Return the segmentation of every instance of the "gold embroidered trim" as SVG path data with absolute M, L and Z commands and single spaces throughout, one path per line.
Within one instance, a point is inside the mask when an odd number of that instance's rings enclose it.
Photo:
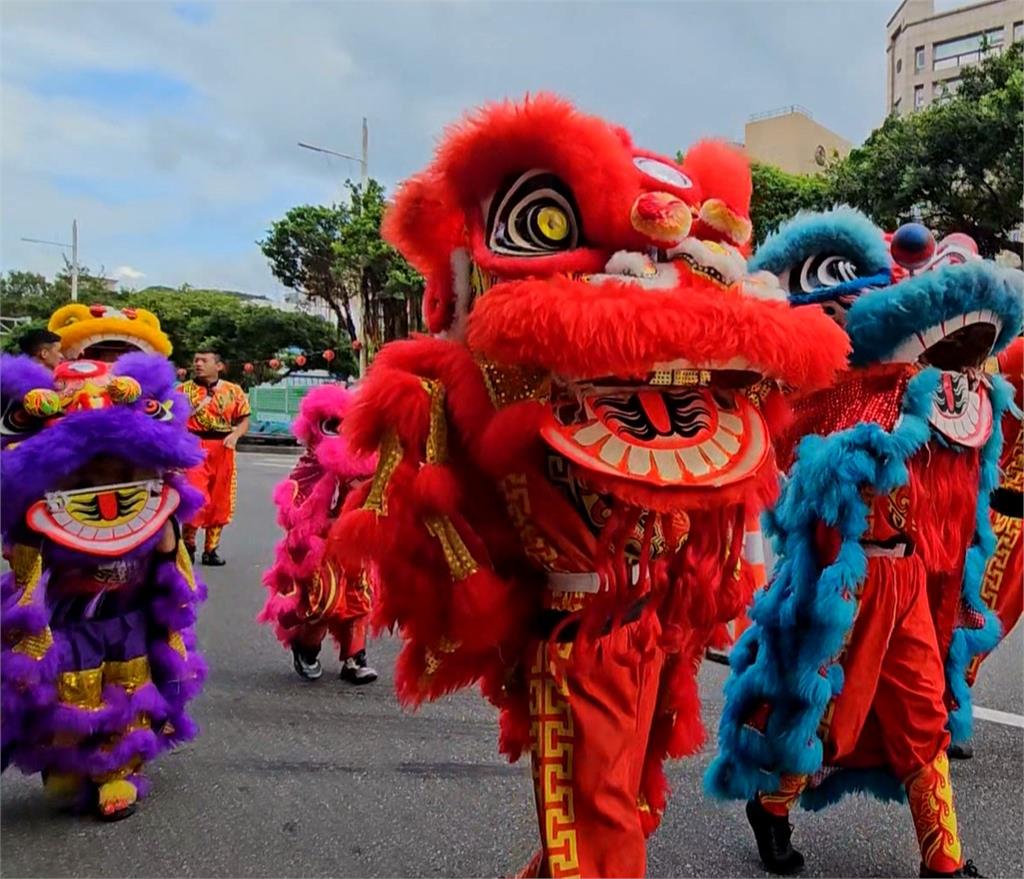
M 184 576 L 191 592 L 195 592 L 197 587 L 192 566 L 191 560 L 188 554 L 188 547 L 185 540 L 178 541 L 176 564 L 180 572 Z
M 50 628 L 46 626 L 39 635 L 28 636 L 21 638 L 19 642 L 11 648 L 13 651 L 30 657 L 36 660 L 42 659 L 53 645 L 53 637 Z
M 82 671 L 66 672 L 62 673 L 58 680 L 58 695 L 61 702 L 82 709 L 99 710 L 102 706 L 103 669 L 101 667 Z
M 426 527 L 430 534 L 438 539 L 454 580 L 458 581 L 466 579 L 478 570 L 478 566 L 455 527 L 447 516 L 430 516 L 425 521 Z
M 41 553 L 38 547 L 16 544 L 12 549 L 11 565 L 17 586 L 24 591 L 18 601 L 18 606 L 25 606 L 31 602 L 35 590 L 41 578 L 42 570 Z
M 550 377 L 545 371 L 519 366 L 505 366 L 481 358 L 477 361 L 490 399 L 495 408 L 500 408 L 525 400 L 542 400 L 547 398 L 550 392 Z
M 440 382 L 425 379 L 420 382 L 430 397 L 429 428 L 426 444 L 426 464 L 443 464 L 447 458 L 447 426 L 444 408 L 444 390 Z
M 120 685 L 128 694 L 132 694 L 140 687 L 151 680 L 148 657 L 142 656 L 126 661 L 116 661 L 106 662 L 97 668 L 61 673 L 58 679 L 58 695 L 61 702 L 83 709 L 97 710 L 103 707 L 102 692 L 104 684 Z
M 168 637 L 168 645 L 184 659 L 187 658 L 187 650 L 180 632 L 176 631 L 172 631 Z
M 364 507 L 380 515 L 387 515 L 387 500 L 386 493 L 389 482 L 403 455 L 402 447 L 395 430 L 390 430 L 385 436 L 380 447 L 378 463 Z

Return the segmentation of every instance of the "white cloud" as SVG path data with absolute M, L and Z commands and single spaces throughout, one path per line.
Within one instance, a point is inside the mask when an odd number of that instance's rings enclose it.
M 116 267 L 111 273 L 111 277 L 130 284 L 146 277 L 145 273 L 138 270 L 129 265 Z

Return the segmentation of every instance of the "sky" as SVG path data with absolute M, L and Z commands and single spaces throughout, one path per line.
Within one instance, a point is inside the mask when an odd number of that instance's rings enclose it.
M 52 276 L 62 265 L 60 248 L 21 242 L 23 236 L 69 242 L 71 221 L 78 218 L 81 263 L 136 288 L 154 284 L 228 288 L 277 298 L 284 294 L 255 243 L 273 221 L 297 204 L 338 200 L 345 177 L 359 178 L 359 164 L 299 149 L 298 140 L 357 155 L 362 116 L 369 117 L 369 172 L 389 188 L 427 163 L 442 128 L 479 102 L 541 90 L 558 92 L 630 130 L 639 146 L 670 154 L 705 135 L 740 141 L 749 115 L 791 104 L 803 105 L 822 123 L 857 144 L 883 120 L 885 74 L 885 25 L 899 0 L 626 2 L 339 2 L 61 2 L 5 0 L 0 6 L 0 270 L 25 269 Z

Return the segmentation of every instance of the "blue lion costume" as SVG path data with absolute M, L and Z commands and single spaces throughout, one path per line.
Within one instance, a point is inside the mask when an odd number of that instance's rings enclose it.
M 790 844 L 789 810 L 799 801 L 818 809 L 855 790 L 887 799 L 908 799 L 921 847 L 923 875 L 971 875 L 961 853 L 945 752 L 950 742 L 969 738 L 972 720 L 967 664 L 998 643 L 999 623 L 980 598 L 979 583 L 993 545 L 986 498 L 997 483 L 1002 414 L 1013 398 L 1005 381 L 982 372 L 984 360 L 1014 339 L 1021 327 L 1021 275 L 981 259 L 971 239 L 955 234 L 937 243 L 925 227 L 910 223 L 889 237 L 855 209 L 839 208 L 824 214 L 800 214 L 767 240 L 751 262 L 751 270 L 775 274 L 795 304 L 819 303 L 847 330 L 851 343 L 850 369 L 833 387 L 797 402 L 789 452 L 781 450 L 780 464 L 792 463 L 779 502 L 765 520 L 779 559 L 773 580 L 753 604 L 750 627 L 734 648 L 717 753 L 704 781 L 714 797 L 748 799 L 747 811 L 764 865 L 779 874 L 799 871 L 804 859 Z

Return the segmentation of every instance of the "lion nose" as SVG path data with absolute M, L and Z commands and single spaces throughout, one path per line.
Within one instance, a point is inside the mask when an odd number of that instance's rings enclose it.
M 662 243 L 675 243 L 687 236 L 692 223 L 692 212 L 686 203 L 670 193 L 657 191 L 642 193 L 634 202 L 631 211 L 631 222 L 634 229 L 654 241 Z

